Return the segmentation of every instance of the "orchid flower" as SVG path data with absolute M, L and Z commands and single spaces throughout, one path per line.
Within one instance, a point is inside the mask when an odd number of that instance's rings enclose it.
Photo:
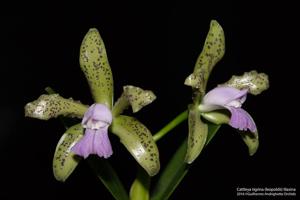
M 211 20 L 210 29 L 207 35 L 203 49 L 197 60 L 193 73 L 186 78 L 185 84 L 192 87 L 193 91 L 193 103 L 189 107 L 189 116 L 188 120 L 189 124 L 189 130 L 188 143 L 185 161 L 188 163 L 192 163 L 198 156 L 207 142 L 208 130 L 207 122 L 202 121 L 201 117 L 205 118 L 208 121 L 217 124 L 228 124 L 234 128 L 244 132 L 242 135 L 244 141 L 248 147 L 249 153 L 251 156 L 255 153 L 258 147 L 258 134 L 256 125 L 250 114 L 242 108 L 242 105 L 245 101 L 248 93 L 255 95 L 259 94 L 269 87 L 268 76 L 263 73 L 258 73 L 255 71 L 247 72 L 241 76 L 234 76 L 227 82 L 220 85 L 207 93 L 205 93 L 207 82 L 210 74 L 215 65 L 218 63 L 225 53 L 225 40 L 224 31 L 217 21 Z M 221 111 L 227 109 L 230 113 L 229 115 L 223 112 Z M 249 130 L 250 134 L 246 131 Z
M 241 108 L 242 104 L 245 102 L 248 89 L 239 90 L 235 88 L 231 87 L 217 87 L 206 94 L 203 98 L 202 102 L 199 107 L 201 112 L 208 112 L 220 109 L 228 109 L 231 113 L 231 117 L 229 123 L 234 128 L 245 131 L 248 129 L 252 132 L 256 132 L 256 126 L 251 116 L 245 110 Z
M 65 181 L 76 167 L 81 157 L 86 158 L 91 154 L 95 154 L 100 157 L 107 158 L 111 156 L 113 152 L 109 137 L 109 131 L 118 136 L 123 144 L 136 160 L 147 172 L 151 176 L 158 173 L 160 166 L 158 149 L 148 128 L 136 119 L 131 117 L 120 114 L 131 105 L 133 112 L 137 112 L 145 106 L 154 101 L 156 97 L 152 91 L 144 90 L 138 87 L 128 85 L 123 87 L 123 93 L 113 106 L 113 79 L 111 69 L 108 61 L 104 44 L 98 30 L 94 28 L 89 30 L 82 42 L 80 50 L 80 66 L 86 77 L 95 102 L 90 106 L 84 105 L 78 101 L 71 99 L 65 99 L 58 94 L 42 95 L 36 100 L 25 105 L 25 116 L 46 120 L 62 115 L 68 117 L 73 117 L 82 118 L 82 122 L 69 128 L 63 135 L 57 145 L 53 160 L 53 170 L 55 178 L 60 181 Z

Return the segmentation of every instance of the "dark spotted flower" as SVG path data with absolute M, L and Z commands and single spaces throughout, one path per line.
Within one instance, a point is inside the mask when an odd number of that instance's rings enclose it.
M 56 179 L 62 181 L 66 180 L 76 167 L 81 157 L 87 158 L 91 154 L 95 154 L 100 157 L 107 158 L 111 156 L 113 152 L 108 136 L 110 131 L 119 137 L 121 142 L 127 149 L 141 166 L 152 176 L 158 172 L 160 167 L 158 149 L 148 128 L 136 119 L 131 117 L 120 114 L 131 105 L 133 112 L 138 112 L 140 109 L 149 104 L 156 98 L 152 91 L 144 90 L 138 87 L 128 85 L 123 87 L 123 93 L 113 106 L 113 79 L 111 69 L 107 57 L 105 47 L 99 32 L 95 29 L 90 29 L 84 38 L 80 50 L 80 66 L 86 77 L 95 103 L 90 106 L 90 107 L 72 99 L 66 99 L 57 94 L 43 95 L 36 100 L 25 105 L 25 116 L 46 120 L 62 115 L 68 117 L 73 117 L 82 118 L 82 122 L 69 128 L 63 135 L 57 145 L 53 161 L 53 169 Z
M 193 73 L 186 78 L 185 84 L 192 87 L 193 91 L 193 103 L 189 107 L 189 119 L 188 117 L 189 127 L 188 146 L 185 161 L 188 163 L 192 163 L 198 156 L 201 152 L 207 141 L 208 131 L 208 127 L 206 122 L 202 121 L 201 117 L 216 124 L 228 124 L 237 129 L 244 131 L 250 130 L 251 134 L 247 132 L 242 133 L 242 138 L 248 147 L 250 155 L 253 155 L 256 151 L 258 147 L 258 137 L 257 128 L 250 114 L 243 109 L 241 107 L 246 99 L 247 93 L 255 95 L 259 94 L 269 87 L 268 76 L 263 73 L 258 74 L 256 71 L 247 72 L 241 76 L 234 76 L 227 82 L 219 86 L 207 93 L 205 92 L 208 79 L 211 72 L 214 67 L 221 59 L 225 52 L 225 40 L 224 31 L 217 21 L 211 20 L 210 29 L 206 38 L 203 49 L 197 60 Z M 229 110 L 231 114 L 223 113 L 223 109 Z

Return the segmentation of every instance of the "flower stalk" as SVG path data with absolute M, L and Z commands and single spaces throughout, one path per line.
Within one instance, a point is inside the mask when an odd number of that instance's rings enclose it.
M 172 120 L 156 133 L 153 136 L 154 141 L 158 141 L 159 140 L 172 130 L 188 118 L 188 112 L 189 111 L 185 110 L 178 115 Z

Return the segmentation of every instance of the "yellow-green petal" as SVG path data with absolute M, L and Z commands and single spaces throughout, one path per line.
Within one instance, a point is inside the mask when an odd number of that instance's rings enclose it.
M 143 107 L 148 105 L 153 102 L 156 98 L 155 94 L 152 91 L 148 90 L 144 90 L 141 88 L 129 85 L 123 87 L 123 92 L 120 98 L 118 99 L 113 108 L 113 114 L 114 116 L 118 116 L 120 114 L 131 105 L 132 109 L 134 113 L 137 112 L 143 108 Z
M 249 89 L 249 91 L 248 92 L 254 95 L 258 95 L 259 94 L 265 90 L 269 88 L 269 82 L 268 75 L 264 73 L 257 73 L 257 71 L 253 70 L 254 71 L 246 72 L 240 76 L 232 76 L 230 80 L 229 80 L 223 84 L 220 85 L 223 86 L 228 86 L 233 87 L 239 89 Z
M 110 128 L 111 128 L 111 132 L 115 134 L 119 137 L 121 142 L 127 149 L 141 166 L 145 169 L 150 176 L 153 176 L 157 174 L 160 168 L 159 155 L 158 149 L 153 139 L 150 131 L 140 122 L 136 119 L 132 117 L 120 115 L 114 119 L 112 124 Z
M 186 155 L 185 160 L 185 162 L 190 164 L 198 157 L 206 143 L 208 132 L 208 128 L 207 124 L 203 123 L 200 117 L 200 111 L 195 107 L 197 106 L 190 106 L 189 111 L 188 121 L 189 129 L 188 142 Z
M 83 134 L 83 129 L 81 124 L 77 124 L 69 128 L 63 135 L 57 144 L 53 160 L 53 171 L 55 178 L 59 181 L 65 181 L 75 169 L 81 159 L 80 157 L 71 152 L 71 149 L 76 142 L 77 142 L 82 138 Z
M 225 52 L 225 39 L 224 32 L 221 26 L 217 21 L 213 20 L 212 20 L 210 24 L 210 28 L 205 41 L 202 51 L 197 60 L 194 68 L 194 72 L 186 78 L 185 83 L 187 85 L 199 90 L 202 92 L 206 91 L 205 90 L 207 81 L 210 74 L 213 68 L 216 64 L 223 56 Z
M 82 42 L 80 50 L 80 64 L 81 68 L 85 75 L 90 86 L 91 92 L 96 103 L 106 104 L 111 110 L 113 99 L 113 79 L 111 69 L 108 60 L 104 43 L 97 29 L 93 28 L 88 31 L 88 32 L 85 36 Z
M 26 104 L 25 109 L 25 116 L 29 117 L 36 118 L 43 120 L 48 120 L 48 119 L 57 117 L 60 115 L 72 117 L 77 117 L 81 118 L 87 110 L 88 106 L 84 105 L 77 101 L 74 101 L 71 97 L 70 99 L 66 99 L 62 97 L 58 94 L 52 94 L 50 95 L 42 95 L 36 100 L 32 102 Z
M 243 140 L 247 146 L 248 148 L 249 155 L 251 156 L 255 154 L 259 146 L 259 141 L 258 132 L 253 133 L 249 131 L 245 131 L 247 132 L 241 132 L 241 135 Z

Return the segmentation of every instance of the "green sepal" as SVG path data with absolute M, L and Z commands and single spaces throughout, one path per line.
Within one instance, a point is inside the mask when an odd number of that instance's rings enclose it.
M 191 163 L 198 157 L 202 150 L 205 145 L 207 137 L 208 132 L 208 128 L 206 123 L 202 122 L 202 121 L 200 117 L 200 112 L 199 110 L 196 106 L 192 105 L 189 108 L 189 114 L 188 119 L 189 131 L 187 149 L 185 160 L 185 162 L 186 162 L 190 164 Z
M 63 182 L 69 177 L 76 167 L 81 159 L 80 157 L 74 154 L 71 150 L 72 147 L 82 138 L 83 134 L 83 128 L 81 124 L 77 124 L 69 128 L 63 135 L 57 144 L 53 160 L 53 172 L 56 179 Z
M 85 75 L 89 84 L 94 100 L 97 103 L 105 104 L 110 109 L 112 109 L 113 95 L 113 79 L 111 69 L 108 60 L 104 43 L 97 29 L 92 27 L 85 36 L 82 42 L 80 50 L 80 64 L 81 68 Z
M 257 95 L 266 90 L 269 88 L 269 82 L 268 75 L 264 73 L 257 73 L 257 71 L 253 70 L 254 71 L 246 72 L 240 76 L 232 76 L 230 80 L 229 80 L 223 84 L 219 85 L 222 86 L 226 86 L 233 87 L 239 89 L 248 89 L 248 92 L 254 95 Z
M 127 149 L 141 166 L 145 169 L 150 176 L 153 176 L 157 174 L 160 168 L 159 155 L 158 149 L 153 139 L 150 131 L 140 122 L 136 119 L 132 117 L 120 115 L 114 119 L 112 124 L 110 128 L 111 128 L 111 132 L 115 134 L 119 137 L 121 142 Z
M 143 90 L 142 88 L 134 86 L 128 85 L 127 85 L 123 87 L 123 92 L 120 98 L 118 99 L 113 108 L 113 116 L 117 116 L 119 115 L 126 109 L 131 105 L 133 113 L 137 112 L 143 108 L 143 107 L 148 105 L 153 102 L 156 98 L 155 94 L 152 91 L 148 90 Z
M 185 83 L 185 84 L 194 88 L 204 93 L 209 76 L 213 68 L 217 63 L 223 56 L 225 52 L 225 39 L 224 32 L 221 26 L 216 20 L 212 20 L 210 24 L 210 28 L 205 41 L 202 51 L 197 60 L 194 68 L 194 72 L 186 78 Z
M 78 101 L 75 101 L 71 98 L 69 99 L 65 99 L 58 94 L 44 95 L 46 94 L 42 95 L 36 100 L 32 102 L 26 104 L 25 109 L 25 116 L 39 119 L 43 120 L 47 120 L 51 118 L 55 118 L 61 115 L 71 117 L 76 117 L 81 118 L 87 110 L 88 106 L 82 104 Z

